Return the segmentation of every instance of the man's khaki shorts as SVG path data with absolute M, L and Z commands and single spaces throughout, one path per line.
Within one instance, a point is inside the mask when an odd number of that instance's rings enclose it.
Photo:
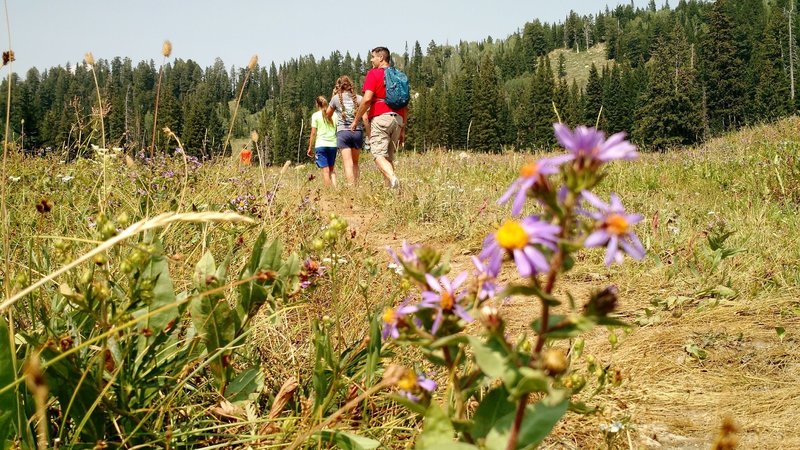
M 395 152 L 399 144 L 400 135 L 403 124 L 403 120 L 401 116 L 395 113 L 386 113 L 373 118 L 371 122 L 370 149 L 374 157 L 382 156 L 391 162 L 394 161 Z

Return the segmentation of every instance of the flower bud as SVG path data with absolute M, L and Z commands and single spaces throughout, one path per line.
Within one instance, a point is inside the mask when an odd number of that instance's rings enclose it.
M 490 332 L 494 332 L 500 329 L 502 325 L 502 320 L 500 317 L 496 308 L 492 306 L 488 305 L 484 305 L 480 311 L 480 321 Z
M 568 362 L 564 351 L 560 349 L 547 349 L 542 355 L 542 364 L 543 368 L 549 375 L 554 376 L 564 373 L 568 367 Z
M 83 271 L 80 277 L 80 281 L 82 285 L 87 285 L 92 282 L 93 276 L 92 271 L 86 270 L 84 271 Z
M 129 217 L 127 213 L 123 211 L 123 212 L 118 215 L 115 220 L 115 222 L 120 225 L 119 226 L 123 227 L 127 227 L 129 223 Z
M 99 266 L 101 266 L 107 263 L 108 259 L 106 255 L 102 253 L 100 253 L 95 255 L 92 259 L 93 263 Z
M 332 229 L 328 228 L 323 234 L 323 238 L 325 241 L 332 242 L 336 240 L 337 236 L 336 231 Z
M 104 223 L 100 229 L 101 236 L 105 239 L 109 239 L 117 234 L 116 227 L 113 222 L 109 221 Z
M 324 243 L 321 239 L 317 238 L 312 241 L 311 246 L 313 250 L 318 251 L 323 249 L 325 245 Z

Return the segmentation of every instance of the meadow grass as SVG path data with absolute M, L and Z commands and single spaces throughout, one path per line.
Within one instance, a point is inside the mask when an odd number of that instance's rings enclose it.
M 283 241 L 287 251 L 322 260 L 328 274 L 288 305 L 259 315 L 240 352 L 247 359 L 260 362 L 265 379 L 264 390 L 245 417 L 222 423 L 209 407 L 216 402 L 200 367 L 194 393 L 185 392 L 155 405 L 166 418 L 172 413 L 188 415 L 207 446 L 236 442 L 282 443 L 321 422 L 309 416 L 313 391 L 315 321 L 329 327 L 333 350 L 343 355 L 361 347 L 369 335 L 368 316 L 400 300 L 400 279 L 387 268 L 386 246 L 399 247 L 401 242 L 427 243 L 448 251 L 453 272 L 472 269 L 468 257 L 480 251 L 482 239 L 507 217 L 507 208 L 494 204 L 526 162 L 542 155 L 521 153 L 490 155 L 440 151 L 423 154 L 402 152 L 396 168 L 403 184 L 399 191 L 388 190 L 366 154 L 359 188 L 324 189 L 313 165 L 268 170 L 263 181 L 259 168 L 237 165 L 234 157 L 207 164 L 189 162 L 187 177 L 183 155 L 161 154 L 148 163 L 119 154 L 108 162 L 104 186 L 98 159 L 82 159 L 74 162 L 13 156 L 8 161 L 9 255 L 3 255 L 13 269 L 2 280 L 16 292 L 101 244 L 98 226 L 101 209 L 121 226 L 170 211 L 235 211 L 257 220 L 256 226 L 176 223 L 162 237 L 175 292 L 191 289 L 195 265 L 207 251 L 221 258 L 233 245 L 250 248 L 259 232 Z M 624 448 L 657 439 L 667 446 L 709 445 L 722 416 L 730 416 L 742 427 L 742 445 L 753 448 L 800 445 L 794 435 L 798 360 L 796 329 L 800 321 L 797 206 L 800 201 L 800 120 L 791 118 L 772 125 L 749 128 L 697 147 L 660 154 L 643 154 L 637 163 L 611 165 L 601 198 L 617 191 L 629 209 L 645 215 L 637 231 L 649 253 L 645 261 L 605 268 L 601 250 L 580 254 L 581 264 L 567 275 L 559 293 L 570 292 L 582 303 L 591 290 L 615 283 L 621 290 L 621 317 L 633 325 L 628 332 L 595 331 L 587 338 L 586 353 L 619 371 L 622 386 L 597 393 L 591 400 L 603 409 L 594 416 L 568 415 L 545 445 L 555 448 L 594 448 L 606 442 Z M 349 426 L 394 448 L 404 448 L 422 424 L 403 408 L 378 396 L 366 417 L 349 414 Z M 15 305 L 13 312 L 18 331 L 30 334 L 42 332 L 52 300 L 59 298 L 59 283 L 75 282 L 87 264 L 48 284 Z M 539 307 L 518 300 L 499 306 L 512 334 L 522 339 Z M 332 212 L 348 221 L 350 229 L 335 244 L 316 251 L 311 243 L 323 233 Z M 280 388 L 290 379 L 298 380 L 298 391 L 276 419 L 263 419 Z M 356 378 L 343 381 L 340 407 L 364 388 Z M 108 251 L 110 270 L 115 273 L 133 242 Z M 389 346 L 393 360 L 407 365 L 420 362 L 418 354 Z M 600 425 L 622 424 L 617 433 L 602 432 Z M 231 272 L 238 272 L 244 261 L 233 258 Z M 49 212 L 38 212 L 37 205 L 50 204 Z M 267 199 L 262 193 L 262 183 L 271 190 Z

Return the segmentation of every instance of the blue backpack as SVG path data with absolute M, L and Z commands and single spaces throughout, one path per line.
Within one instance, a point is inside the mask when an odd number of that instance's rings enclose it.
M 395 110 L 400 109 L 408 105 L 410 98 L 410 89 L 407 75 L 395 67 L 391 66 L 384 69 L 384 78 L 386 89 L 386 96 L 384 100 L 389 107 Z

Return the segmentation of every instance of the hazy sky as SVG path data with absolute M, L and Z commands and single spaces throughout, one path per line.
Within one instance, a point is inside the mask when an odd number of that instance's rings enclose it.
M 417 40 L 424 50 L 432 39 L 438 43 L 480 40 L 489 36 L 502 39 L 535 18 L 550 22 L 562 21 L 571 9 L 581 14 L 592 14 L 625 1 L 570 0 L 552 1 L 520 0 L 487 0 L 483 1 L 433 0 L 324 1 L 314 0 L 284 1 L 261 0 L 6 0 L 10 22 L 11 46 L 16 55 L 13 71 L 23 74 L 33 65 L 40 69 L 82 61 L 85 53 L 90 50 L 96 59 L 111 59 L 116 56 L 130 57 L 134 63 L 151 58 L 160 65 L 162 43 L 167 38 L 173 45 L 172 58 L 192 59 L 204 67 L 210 66 L 217 56 L 228 66 L 245 67 L 252 55 L 258 54 L 260 65 L 277 64 L 297 56 L 311 54 L 318 58 L 329 55 L 334 50 L 364 55 L 373 46 L 384 45 L 401 54 L 407 41 L 410 51 Z M 381 12 L 380 5 L 395 4 L 392 18 Z M 0 33 L 0 47 L 8 49 L 8 32 Z M 648 0 L 634 0 L 637 7 L 644 7 Z M 2 31 L 7 28 L 3 16 Z

